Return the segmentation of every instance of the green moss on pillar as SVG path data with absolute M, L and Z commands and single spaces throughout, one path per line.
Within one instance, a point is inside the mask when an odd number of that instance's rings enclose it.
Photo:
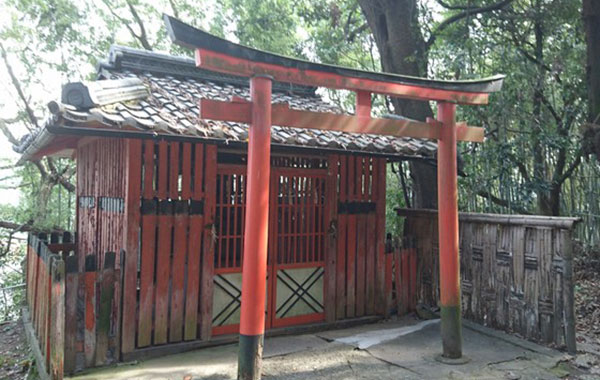
M 443 357 L 452 359 L 456 359 L 462 357 L 462 334 L 461 313 L 460 306 L 441 306 L 441 329 L 443 349 Z
M 240 334 L 239 339 L 238 371 L 238 380 L 257 380 L 261 379 L 262 356 L 264 340 L 264 335 L 246 335 Z

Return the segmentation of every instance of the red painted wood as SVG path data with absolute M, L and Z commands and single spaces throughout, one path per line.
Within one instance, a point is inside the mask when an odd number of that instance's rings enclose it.
M 194 171 L 193 192 L 193 199 L 200 200 L 203 196 L 204 192 L 203 188 L 204 172 L 204 144 L 196 143 L 198 144 L 193 144 L 194 152 L 194 160 L 193 167 Z
M 206 340 L 210 339 L 212 326 L 212 317 L 214 262 L 214 232 L 216 195 L 216 176 L 217 150 L 215 145 L 206 145 L 204 149 L 205 151 L 205 185 L 204 192 L 205 196 L 204 213 L 204 221 L 205 225 L 204 229 L 203 246 L 201 287 L 200 324 L 200 335 L 202 340 Z
M 176 142 L 170 142 L 169 145 L 169 168 L 168 166 L 169 174 L 169 198 L 174 199 L 179 199 L 179 172 L 180 156 L 179 151 L 180 143 Z
M 393 254 L 386 254 L 385 257 L 385 296 L 384 294 L 385 300 L 385 308 L 384 315 L 386 318 L 389 317 L 391 301 L 392 300 L 393 282 Z
M 439 128 L 435 122 L 425 122 L 407 119 L 400 120 L 394 119 L 369 118 L 323 112 L 304 111 L 292 109 L 286 104 L 272 104 L 272 121 L 275 125 L 306 129 L 315 129 L 339 131 L 353 133 L 365 133 L 390 136 L 435 139 L 439 138 Z M 247 123 L 251 123 L 250 115 L 251 109 L 250 103 L 242 103 L 222 101 L 207 99 L 200 99 L 200 118 L 205 119 Z M 457 137 L 459 141 L 484 142 L 484 129 L 479 127 L 472 127 L 461 123 L 457 129 Z
M 397 312 L 399 316 L 401 316 L 407 313 L 404 300 L 404 289 L 402 286 L 402 252 L 400 248 L 395 248 L 393 252 L 394 269 L 393 273 L 394 277 L 394 281 L 396 296 L 396 302 Z
M 186 143 L 182 143 L 183 148 L 182 151 L 182 165 L 181 182 L 182 186 L 181 193 L 181 198 L 185 200 L 190 199 L 192 192 L 192 161 L 192 157 L 191 150 L 192 152 L 192 147 L 191 143 L 184 142 Z
M 417 302 L 417 256 L 415 247 L 409 250 L 409 256 L 410 278 L 410 309 L 415 311 Z
M 365 315 L 366 278 L 366 240 L 365 238 L 367 226 L 366 221 L 366 215 L 357 215 L 356 240 L 357 249 L 356 247 L 356 316 L 360 317 Z
M 144 158 L 143 163 L 144 167 L 143 188 L 143 197 L 147 199 L 153 198 L 155 194 L 154 189 L 154 173 L 155 169 L 154 154 L 154 148 L 155 144 L 153 140 L 146 140 L 144 143 Z
M 172 231 L 173 223 L 173 217 L 171 213 L 167 215 L 158 215 L 157 219 L 158 231 L 158 240 L 156 270 L 155 316 L 154 329 L 154 344 L 163 344 L 167 342 L 168 336 L 169 289 L 169 285 L 171 278 L 171 251 L 173 235 Z
M 138 340 L 137 347 L 145 347 L 150 345 L 152 340 L 152 320 L 154 305 L 154 281 L 155 263 L 156 247 L 155 240 L 157 215 L 142 215 L 141 247 L 140 288 L 139 307 L 138 334 Z
M 402 289 L 404 309 L 408 313 L 411 309 L 410 300 L 411 296 L 410 277 L 410 254 L 408 249 L 402 249 L 402 260 L 401 264 L 402 268 Z
M 141 169 L 141 141 L 137 140 L 127 140 L 126 173 L 125 222 L 126 229 L 123 245 L 126 251 L 125 260 L 123 292 L 122 296 L 123 300 L 121 349 L 122 353 L 127 353 L 133 351 L 135 344 L 137 293 L 136 280 L 137 282 L 137 260 L 139 245 L 138 233 L 140 223 Z
M 346 300 L 346 317 L 349 318 L 355 317 L 356 313 L 356 260 L 357 246 L 356 242 L 357 234 L 357 219 L 356 215 L 347 215 L 347 221 L 348 225 L 347 232 L 347 245 L 346 282 L 347 291 L 346 292 L 347 299 Z
M 185 267 L 187 252 L 187 241 L 188 215 L 187 214 L 175 214 L 174 221 L 173 261 L 171 277 L 171 298 L 169 338 L 169 342 L 177 342 L 182 340 L 183 326 L 184 293 Z
M 85 363 L 86 367 L 91 367 L 95 365 L 96 345 L 96 271 L 86 271 L 84 275 L 84 282 L 85 308 L 84 331 L 84 341 Z
M 347 215 L 343 214 L 338 214 L 337 239 L 336 281 L 336 319 L 343 319 L 346 315 L 346 266 L 347 252 L 346 248 L 347 238 Z M 346 156 L 341 155 L 339 158 L 340 165 L 339 170 L 339 201 L 344 203 L 347 199 L 346 194 L 347 164 Z
M 244 251 L 240 327 L 240 334 L 253 336 L 263 334 L 265 325 L 265 296 L 266 288 L 268 241 L 270 161 L 271 117 L 271 79 L 263 76 L 251 77 L 250 87 L 252 102 L 252 122 L 249 132 L 247 202 L 247 209 L 244 236 Z
M 326 265 L 325 270 L 325 291 L 324 302 L 326 319 L 327 323 L 336 321 L 336 310 L 337 258 L 338 254 L 337 250 L 337 246 L 339 238 L 339 222 L 337 216 L 338 194 L 337 188 L 338 174 L 338 167 L 339 155 L 329 155 L 328 160 L 328 173 L 326 181 L 326 187 L 325 208 L 324 212 L 325 218 L 325 225 L 327 229 L 325 256 Z
M 168 167 L 169 146 L 166 141 L 163 140 L 159 142 L 158 157 L 158 172 L 157 191 L 157 195 L 159 199 L 164 199 L 168 198 L 168 181 L 169 165 Z
M 77 350 L 76 346 L 77 340 L 77 319 L 79 272 L 67 272 L 65 276 L 65 338 L 64 361 L 64 367 L 65 373 L 69 374 L 75 371 Z M 77 256 L 73 256 L 66 258 L 67 263 L 72 260 L 77 260 Z
M 376 237 L 376 213 L 370 213 L 367 215 L 366 240 L 366 300 L 365 313 L 368 315 L 375 315 L 375 291 L 376 283 L 375 285 L 376 277 L 375 269 L 376 263 L 376 248 L 377 244 Z
M 376 284 L 375 297 L 376 301 L 375 306 L 377 315 L 386 315 L 389 305 L 386 304 L 385 283 L 385 215 L 386 183 L 386 158 L 377 158 L 374 164 L 377 175 L 374 179 L 374 190 L 376 194 L 376 218 L 377 220 L 376 235 L 377 248 L 376 253 Z
M 213 71 L 251 77 L 256 74 L 272 76 L 274 80 L 283 82 L 339 89 L 344 89 L 356 91 L 361 90 L 382 94 L 426 101 L 435 100 L 456 102 L 460 104 L 487 104 L 489 94 L 456 91 L 428 88 L 428 87 L 385 82 L 370 79 L 350 77 L 328 72 L 309 70 L 304 70 L 272 64 L 252 61 L 204 49 L 196 49 L 196 66 Z
M 321 322 L 325 320 L 325 313 L 312 313 L 314 314 L 301 315 L 297 316 L 278 319 L 275 319 L 272 327 L 281 327 L 304 324 Z
M 197 338 L 198 322 L 198 316 L 199 310 L 198 303 L 200 288 L 200 272 L 202 241 L 202 236 L 204 225 L 204 218 L 200 215 L 190 215 L 189 220 L 188 252 L 187 275 L 187 283 L 185 305 L 184 340 L 194 340 Z
M 438 120 L 443 123 L 440 138 L 438 142 L 438 178 L 439 230 L 440 290 L 440 302 L 442 307 L 460 307 L 460 271 L 459 248 L 458 219 L 457 192 L 457 165 L 456 161 L 457 151 L 456 125 L 455 120 L 456 105 L 442 102 L 438 106 Z

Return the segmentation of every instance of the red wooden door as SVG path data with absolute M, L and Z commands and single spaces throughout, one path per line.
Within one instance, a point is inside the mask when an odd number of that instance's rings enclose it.
M 272 172 L 270 205 L 269 276 L 268 286 L 269 302 L 267 314 L 271 327 L 277 327 L 322 321 L 324 317 L 324 285 L 326 234 L 327 230 L 325 188 L 327 171 L 323 169 L 290 169 L 274 168 Z
M 324 320 L 324 309 L 323 305 L 326 225 L 330 222 L 326 220 L 325 186 L 327 169 L 305 169 L 273 168 L 271 178 L 268 271 L 266 317 L 266 328 L 285 326 Z M 241 291 L 241 278 L 243 255 L 243 234 L 244 228 L 246 167 L 242 165 L 223 165 L 218 166 L 215 224 L 216 228 L 213 309 L 213 334 L 237 333 L 239 326 Z

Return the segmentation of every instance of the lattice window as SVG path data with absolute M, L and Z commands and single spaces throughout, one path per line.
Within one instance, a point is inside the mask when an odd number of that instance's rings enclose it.
M 319 262 L 324 260 L 324 249 L 326 228 L 324 218 L 325 196 L 325 176 L 281 176 L 278 181 L 277 200 L 277 240 L 278 264 L 294 264 Z
M 216 216 L 215 214 L 217 237 L 215 251 L 215 269 L 240 269 L 243 249 L 243 237 L 245 213 L 245 195 L 246 179 L 245 168 L 232 168 L 229 170 L 221 170 L 217 177 L 217 191 Z

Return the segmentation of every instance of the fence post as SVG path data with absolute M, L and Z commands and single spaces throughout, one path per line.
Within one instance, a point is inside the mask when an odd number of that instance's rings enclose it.
M 77 329 L 78 296 L 79 280 L 79 272 L 78 259 L 77 255 L 73 255 L 66 258 L 65 269 L 66 274 L 65 285 L 65 314 L 66 312 L 65 333 L 64 364 L 64 372 L 70 374 L 74 372 L 76 368 L 76 351 Z
M 54 259 L 52 260 L 51 271 L 51 284 L 52 288 L 51 292 L 50 329 L 50 365 L 49 372 L 51 379 L 62 380 L 64 369 L 64 359 L 65 303 L 65 262 L 57 256 L 53 255 Z
M 88 255 L 85 259 L 85 272 L 84 277 L 85 297 L 84 342 L 85 364 L 86 367 L 94 367 L 96 350 L 96 275 L 96 257 L 92 255 Z
M 576 339 L 575 322 L 574 299 L 573 268 L 572 235 L 572 230 L 562 230 L 561 237 L 562 238 L 564 263 L 564 290 L 565 324 L 565 341 L 568 353 L 573 355 L 576 354 Z

